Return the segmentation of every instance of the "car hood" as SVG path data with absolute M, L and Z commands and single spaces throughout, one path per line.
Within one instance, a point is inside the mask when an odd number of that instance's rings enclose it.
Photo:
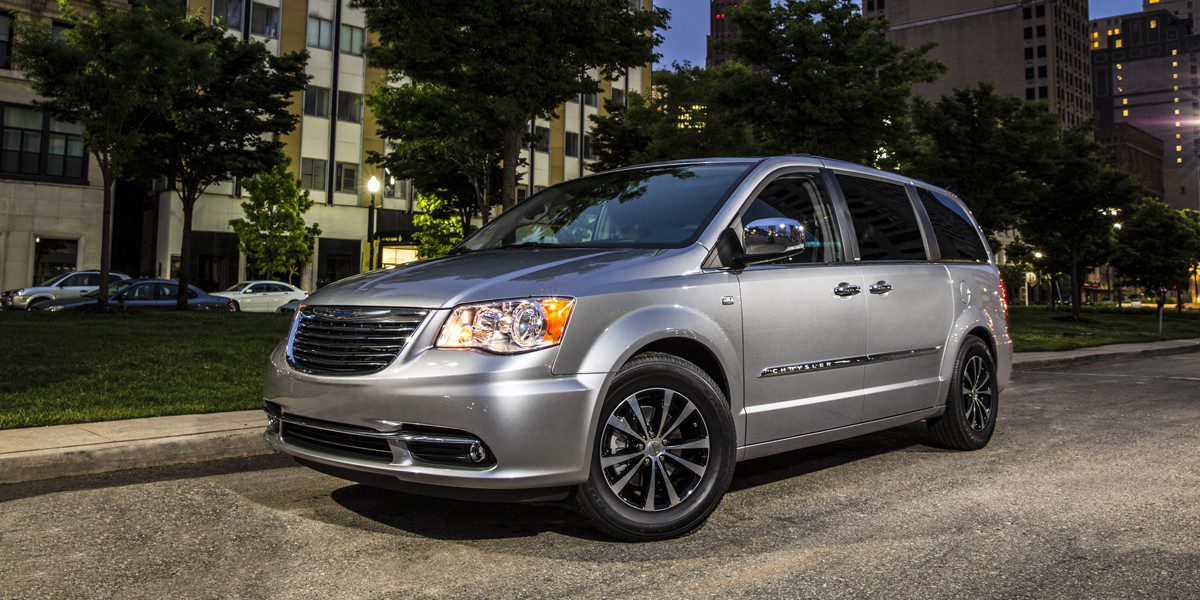
M 221 298 L 231 298 L 241 296 L 243 292 L 237 292 L 221 291 L 219 292 L 213 292 L 208 295 Z
M 638 249 L 518 249 L 482 251 L 410 263 L 365 273 L 329 285 L 313 293 L 304 303 L 312 305 L 385 306 L 423 308 L 449 308 L 461 303 L 542 295 L 584 296 L 598 291 L 610 293 L 619 282 L 633 280 L 659 273 L 675 273 L 697 269 L 707 251 L 701 246 L 695 245 L 684 249 L 664 250 Z

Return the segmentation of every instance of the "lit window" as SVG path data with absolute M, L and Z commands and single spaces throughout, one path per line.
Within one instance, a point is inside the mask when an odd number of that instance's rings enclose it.
M 1093 43 L 1093 48 L 1099 48 L 1100 46 L 1100 42 L 1096 41 L 1094 42 Z
M 1175 127 L 1181 127 L 1181 122 L 1177 121 L 1175 123 Z
M 1173 67 L 1178 67 L 1179 65 L 1178 61 L 1173 61 L 1172 64 Z
M 1182 152 L 1182 145 L 1177 145 L 1176 147 L 1176 151 L 1178 152 Z
M 1123 65 L 1122 63 L 1118 63 L 1117 65 L 1116 63 L 1116 69 L 1121 70 L 1123 69 Z
M 1128 98 L 1123 98 L 1122 100 L 1122 104 L 1124 105 L 1128 105 Z
M 1107 31 L 1107 35 L 1112 36 L 1114 32 L 1113 33 L 1113 29 L 1108 29 Z
M 1116 41 L 1115 39 L 1114 47 L 1118 48 L 1122 48 L 1123 44 L 1122 40 L 1118 39 Z
M 1177 164 L 1181 164 L 1183 161 L 1183 159 L 1181 158 L 1177 158 L 1176 160 Z
M 1179 77 L 1178 73 L 1174 73 L 1176 74 L 1173 74 L 1173 79 L 1178 79 Z
M 1180 98 L 1179 97 L 1175 97 L 1174 100 L 1175 103 L 1179 103 L 1180 102 Z
M 1122 116 L 1128 117 L 1129 115 L 1130 114 L 1128 109 L 1124 109 L 1122 112 Z
M 1178 49 L 1172 49 L 1171 55 L 1174 56 L 1178 54 Z
M 1181 114 L 1179 109 L 1175 109 L 1174 112 L 1175 115 L 1177 115 Z
M 1114 31 L 1114 35 L 1120 35 L 1121 31 L 1120 28 L 1115 28 Z
M 1151 29 L 1155 29 L 1157 28 L 1158 24 L 1157 20 L 1151 20 L 1150 23 L 1150 27 Z
M 1099 32 L 1093 32 L 1092 35 L 1093 39 L 1098 39 L 1099 37 Z

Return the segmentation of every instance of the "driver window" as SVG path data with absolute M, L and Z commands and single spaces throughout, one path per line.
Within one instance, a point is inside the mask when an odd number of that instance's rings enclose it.
M 142 284 L 130 288 L 125 294 L 125 300 L 155 300 L 155 284 Z
M 782 176 L 768 184 L 759 194 L 742 217 L 738 230 L 739 234 L 747 224 L 760 219 L 781 218 L 791 219 L 800 222 L 805 234 L 807 250 L 802 254 L 765 264 L 807 264 L 837 262 L 843 259 L 842 249 L 836 230 L 836 224 L 828 197 L 817 173 L 799 173 Z
M 82 286 L 86 285 L 83 274 L 75 274 L 62 281 L 59 287 L 69 287 Z

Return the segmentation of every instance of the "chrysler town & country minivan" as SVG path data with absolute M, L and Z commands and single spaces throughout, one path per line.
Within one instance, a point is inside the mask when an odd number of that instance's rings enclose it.
M 446 497 L 519 501 L 570 498 L 605 533 L 626 540 L 663 539 L 697 528 L 719 504 L 738 462 L 924 420 L 939 445 L 968 451 L 986 446 L 996 425 L 999 398 L 1013 365 L 1002 283 L 985 238 L 964 204 L 949 192 L 911 179 L 837 161 L 803 155 L 761 159 L 708 159 L 652 164 L 603 172 L 550 187 L 505 211 L 444 257 L 356 275 L 315 292 L 297 311 L 289 336 L 273 353 L 266 389 L 269 443 L 314 469 L 370 485 Z

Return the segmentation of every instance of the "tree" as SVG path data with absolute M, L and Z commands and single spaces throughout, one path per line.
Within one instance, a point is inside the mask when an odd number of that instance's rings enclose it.
M 1051 273 L 1069 273 L 1072 287 L 1072 318 L 1078 321 L 1082 291 L 1082 273 L 1108 260 L 1112 253 L 1117 219 L 1142 193 L 1142 186 L 1127 173 L 1110 166 L 1100 153 L 1100 148 L 1087 129 L 1077 128 L 1067 131 L 1051 148 L 1054 171 L 1048 175 L 1044 193 L 1033 203 L 1025 206 L 1018 227 L 1027 241 L 1044 253 L 1044 259 Z
M 1122 279 L 1134 285 L 1155 293 L 1159 310 L 1164 308 L 1164 296 L 1159 291 L 1185 285 L 1197 261 L 1197 248 L 1200 243 L 1200 226 L 1190 216 L 1150 197 L 1142 201 L 1125 214 L 1117 235 L 1118 244 L 1112 260 Z
M 380 86 L 366 99 L 377 119 L 380 136 L 389 141 L 385 155 L 372 154 L 371 160 L 385 167 L 392 176 L 409 179 L 417 189 L 436 192 L 446 205 L 444 210 L 456 210 L 461 218 L 462 236 L 469 235 L 471 216 L 478 214 L 486 224 L 492 205 L 499 200 L 500 139 L 497 131 L 489 126 L 486 111 L 479 102 L 465 101 L 465 95 L 452 93 L 443 86 L 406 82 L 398 86 Z
M 515 203 L 519 156 L 531 119 L 550 116 L 559 105 L 577 95 L 600 92 L 599 79 L 614 79 L 625 69 L 644 65 L 656 59 L 654 48 L 662 39 L 656 31 L 664 27 L 670 12 L 660 8 L 643 11 L 631 9 L 628 0 L 513 0 L 504 3 L 491 0 L 353 0 L 352 5 L 365 9 L 368 26 L 378 34 L 378 43 L 369 53 L 372 63 L 394 74 L 402 74 L 418 82 L 440 86 L 466 101 L 475 103 L 498 138 L 502 170 L 502 203 L 507 208 Z
M 751 126 L 764 154 L 811 153 L 862 163 L 873 163 L 898 135 L 898 126 L 905 120 L 913 84 L 933 81 L 945 71 L 945 66 L 924 56 L 934 44 L 908 49 L 887 40 L 888 22 L 864 17 L 853 0 L 746 0 L 732 12 L 732 21 L 741 33 L 727 45 L 741 62 L 753 68 L 744 70 L 739 78 L 722 87 L 730 96 L 717 100 Z
M 43 98 L 36 104 L 56 119 L 76 123 L 82 128 L 84 143 L 101 171 L 103 192 L 99 308 L 106 310 L 109 293 L 108 275 L 111 265 L 113 189 L 116 179 L 135 175 L 146 158 L 145 138 L 156 115 L 160 114 L 172 91 L 184 86 L 174 65 L 184 46 L 167 25 L 178 16 L 178 3 L 167 0 L 144 0 L 122 11 L 100 0 L 88 3 L 89 14 L 83 15 L 65 0 L 59 0 L 59 11 L 71 27 L 60 40 L 52 37 L 48 22 L 35 22 L 22 18 L 17 22 L 13 57 L 15 65 L 22 70 L 36 93 Z
M 738 119 L 718 101 L 732 95 L 723 91 L 722 87 L 741 77 L 748 68 L 736 63 L 726 63 L 712 69 L 702 69 L 685 63 L 673 65 L 671 69 L 655 72 L 655 93 L 648 99 L 634 92 L 627 95 L 625 107 L 611 102 L 606 105 L 608 114 L 593 115 L 593 147 L 597 160 L 595 169 L 602 170 L 640 163 L 711 156 L 740 156 L 761 154 L 747 124 Z
M 455 245 L 463 239 L 461 217 L 444 199 L 432 194 L 419 194 L 418 199 L 418 213 L 414 215 L 414 224 L 417 230 L 414 236 L 418 244 L 418 258 L 424 259 L 444 256 Z
M 957 89 L 933 103 L 917 98 L 914 102 L 911 118 L 913 133 L 897 143 L 896 156 L 899 169 L 915 178 L 935 182 L 961 196 L 988 235 L 1013 228 L 1021 216 L 1021 207 L 1035 203 L 1038 198 L 1046 196 L 1049 175 L 1054 169 L 1052 153 L 1062 134 L 1058 120 L 1045 105 L 997 95 L 991 84 L 980 84 L 977 88 Z
M 240 248 L 259 272 L 271 279 L 282 273 L 289 280 L 296 275 L 299 266 L 312 259 L 315 237 L 322 233 L 318 224 L 306 225 L 304 215 L 314 205 L 307 190 L 301 189 L 294 175 L 287 170 L 289 160 L 281 155 L 273 169 L 258 174 L 245 181 L 242 188 L 250 196 L 240 204 L 245 216 L 228 222 L 238 237 Z
M 195 205 L 209 186 L 236 177 L 246 177 L 275 168 L 282 146 L 279 136 L 293 129 L 299 117 L 289 111 L 292 95 L 302 90 L 309 79 L 304 69 L 308 54 L 304 51 L 275 55 L 263 44 L 255 40 L 240 40 L 228 35 L 223 27 L 207 24 L 198 16 L 179 19 L 177 31 L 186 43 L 181 54 L 171 58 L 188 83 L 172 92 L 170 105 L 163 119 L 156 123 L 159 132 L 151 139 L 155 158 L 153 169 L 172 183 L 184 209 L 177 309 L 187 309 L 187 290 L 193 258 L 192 229 Z

